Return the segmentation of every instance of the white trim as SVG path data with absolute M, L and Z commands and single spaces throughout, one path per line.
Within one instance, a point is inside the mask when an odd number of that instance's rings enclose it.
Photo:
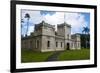
M 17 5 L 16 8 L 16 67 L 17 69 L 22 68 L 34 68 L 43 67 L 47 67 L 62 66 L 68 66 L 77 65 L 81 65 L 94 64 L 94 10 L 90 9 L 78 8 L 73 8 L 65 7 L 67 8 L 59 7 L 55 7 L 45 6 L 41 6 L 27 5 Z M 56 11 L 69 11 L 73 12 L 71 11 L 76 12 L 89 12 L 91 17 L 90 18 L 90 24 L 91 30 L 90 28 L 91 32 L 90 30 L 90 35 L 92 35 L 90 38 L 90 45 L 91 43 L 90 49 L 91 47 L 90 52 L 90 60 L 84 60 L 76 61 L 78 60 L 74 61 L 65 61 L 51 62 L 45 62 L 31 63 L 21 63 L 21 35 L 20 37 L 21 34 L 20 29 L 21 31 L 20 25 L 21 19 L 20 14 L 21 16 L 21 9 L 25 9 L 40 10 L 46 10 L 53 11 L 51 10 Z

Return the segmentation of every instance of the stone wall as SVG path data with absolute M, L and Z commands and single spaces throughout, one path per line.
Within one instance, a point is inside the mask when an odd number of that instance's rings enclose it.
M 35 51 L 45 52 L 50 51 L 56 51 L 67 50 L 74 49 L 72 50 L 77 49 L 81 49 L 80 36 L 79 34 L 75 34 L 71 36 L 71 26 L 68 26 L 70 25 L 63 23 L 65 24 L 62 24 L 58 25 L 57 35 L 56 33 L 55 35 L 55 29 L 53 25 L 48 24 L 44 22 L 40 22 L 42 23 L 36 25 L 35 28 L 34 32 L 31 32 L 33 33 L 29 36 L 22 38 L 21 44 L 21 48 L 24 49 L 31 49 Z

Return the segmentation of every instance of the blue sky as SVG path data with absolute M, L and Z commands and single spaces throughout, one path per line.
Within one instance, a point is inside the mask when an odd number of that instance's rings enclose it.
M 90 13 L 82 13 L 80 14 L 84 15 L 85 19 L 87 22 L 87 26 L 90 26 Z
M 56 13 L 55 11 L 46 11 L 42 10 L 41 9 L 40 14 L 45 16 L 46 15 L 48 14 L 52 16 L 52 15 Z
M 25 35 L 27 24 L 27 20 L 28 19 L 24 18 L 26 13 L 28 13 L 30 15 L 29 24 L 29 28 L 28 35 L 30 35 L 30 33 L 34 31 L 34 25 L 39 23 L 43 20 L 48 23 L 52 25 L 55 25 L 56 31 L 57 29 L 57 24 L 60 24 L 64 22 L 64 21 L 69 24 L 70 24 L 72 28 L 71 27 L 71 32 L 72 34 L 77 33 L 82 33 L 82 28 L 88 26 L 86 27 L 90 27 L 90 13 L 87 13 L 83 12 L 85 13 L 75 12 L 62 12 L 48 11 L 40 11 L 26 10 L 22 10 L 21 13 L 21 19 L 23 19 L 24 23 L 20 23 L 22 24 L 22 33 L 21 34 Z

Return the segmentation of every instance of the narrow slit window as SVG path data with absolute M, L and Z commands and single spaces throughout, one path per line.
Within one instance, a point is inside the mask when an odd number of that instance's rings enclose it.
M 56 42 L 56 47 L 58 47 L 58 42 Z
M 47 47 L 50 47 L 50 41 L 47 42 Z

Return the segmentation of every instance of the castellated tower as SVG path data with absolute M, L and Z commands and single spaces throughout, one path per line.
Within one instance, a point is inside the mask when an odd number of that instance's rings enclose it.
M 58 35 L 62 35 L 64 38 L 64 48 L 68 50 L 70 49 L 71 43 L 71 25 L 68 24 L 64 22 L 65 23 L 59 24 L 57 26 L 57 33 Z
M 41 52 L 50 51 L 54 51 L 55 49 L 55 26 L 53 25 L 51 25 L 47 23 L 44 21 L 43 21 L 40 23 L 35 25 L 35 31 L 34 32 L 36 36 L 37 36 L 36 41 L 40 42 L 36 44 L 40 44 L 38 46 Z M 39 38 L 40 38 L 40 39 L 39 40 Z

